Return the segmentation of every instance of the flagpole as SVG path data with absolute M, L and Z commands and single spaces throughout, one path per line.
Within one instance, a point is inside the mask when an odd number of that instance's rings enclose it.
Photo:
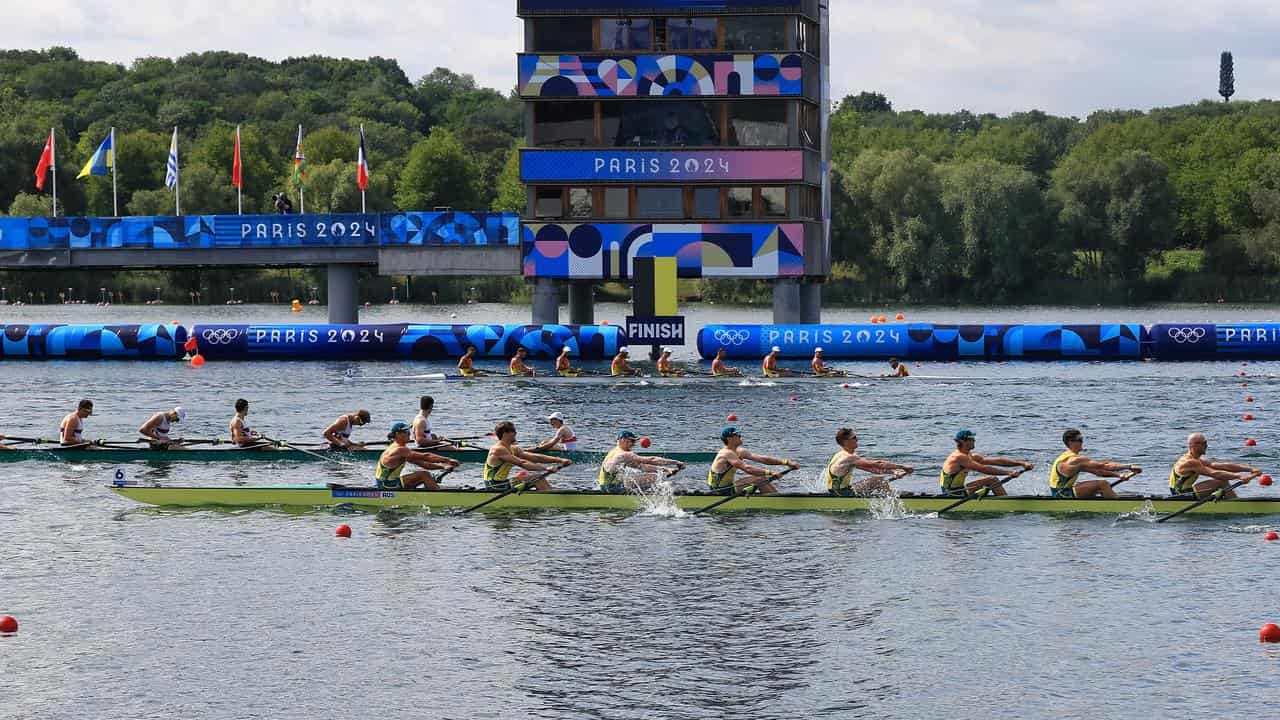
M 298 128 L 298 134 L 297 149 L 295 153 L 295 174 L 298 185 L 300 196 L 300 201 L 299 214 L 305 214 L 305 181 L 303 177 L 297 156 L 302 154 L 301 144 L 302 140 L 302 125 L 300 124 Z
M 180 172 L 178 159 L 177 142 L 178 127 L 175 125 L 173 143 L 175 166 L 175 183 L 174 187 L 175 195 L 175 215 L 181 218 L 180 201 Z
M 50 137 L 51 160 L 52 180 L 53 208 L 52 217 L 56 218 L 58 214 L 57 205 L 57 177 L 56 154 L 56 143 L 55 128 L 51 128 Z
M 118 156 L 116 151 L 115 130 L 113 126 L 110 131 L 111 143 L 111 166 L 113 190 L 113 217 L 119 217 L 118 207 L 117 186 L 117 178 L 116 161 Z
M 237 186 L 238 215 L 243 215 L 242 201 L 243 167 L 241 162 L 241 174 L 240 181 Z M 237 124 L 236 133 L 236 149 L 237 151 L 236 160 L 239 160 L 240 130 L 240 126 Z
M 364 188 L 361 188 L 361 209 L 362 214 L 366 213 L 366 192 Z M 364 149 L 363 144 L 364 138 L 363 123 L 360 126 L 361 151 L 363 152 Z M 361 160 L 364 160 L 367 164 L 367 158 L 361 157 Z M 358 168 L 357 173 L 361 172 Z

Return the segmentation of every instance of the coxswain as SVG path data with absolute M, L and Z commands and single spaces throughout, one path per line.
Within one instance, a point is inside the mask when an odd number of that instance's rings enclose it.
M 778 357 L 781 351 L 780 347 L 774 345 L 768 354 L 763 358 L 761 366 L 763 376 L 767 378 L 772 378 L 791 377 L 795 375 L 794 371 L 784 368 L 779 368 L 777 362 Z
M 684 463 L 678 461 L 656 456 L 643 456 L 632 451 L 639 436 L 628 430 L 618 432 L 616 446 L 608 451 L 601 465 L 598 479 L 600 492 L 618 494 L 633 490 L 643 491 L 651 488 L 661 480 L 663 468 L 674 468 L 667 476 L 685 467 Z M 638 470 L 640 474 L 626 473 L 627 469 Z
M 822 377 L 841 377 L 848 376 L 846 372 L 826 366 L 823 357 L 824 349 L 821 347 L 816 347 L 811 362 L 811 367 L 815 376 Z
M 1077 429 L 1068 429 L 1063 433 L 1062 440 L 1067 449 L 1053 461 L 1049 474 L 1049 482 L 1052 495 L 1059 498 L 1088 498 L 1098 496 L 1115 499 L 1118 495 L 1107 480 L 1078 480 L 1078 475 L 1083 472 L 1104 478 L 1118 478 L 1127 479 L 1143 470 L 1139 466 L 1125 463 L 1093 460 L 1083 454 L 1084 435 Z
M 910 373 L 905 363 L 901 363 L 897 358 L 890 358 L 889 362 L 891 370 L 891 373 L 883 374 L 879 377 L 886 378 L 903 378 L 910 377 Z
M 535 370 L 531 367 L 526 365 L 525 361 L 528 356 L 528 350 L 522 346 L 516 349 L 514 356 L 509 360 L 509 371 L 511 376 L 516 376 L 535 377 Z
M 1206 436 L 1198 432 L 1190 435 L 1187 440 L 1187 452 L 1178 458 L 1171 471 L 1169 479 L 1171 495 L 1193 495 L 1202 499 L 1220 490 L 1224 491 L 1222 498 L 1233 499 L 1238 496 L 1229 487 L 1236 482 L 1248 483 L 1262 474 L 1260 469 L 1246 465 L 1217 461 L 1210 461 L 1204 458 L 1208 445 Z
M 250 428 L 245 419 L 249 410 L 249 404 L 246 399 L 240 398 L 235 401 L 235 414 L 229 423 L 229 427 L 232 443 L 241 448 L 260 449 L 270 449 L 271 445 L 264 443 L 260 434 Z
M 743 374 L 739 368 L 727 366 L 725 362 L 726 350 L 722 347 L 717 349 L 717 351 L 711 366 L 713 376 L 718 377 L 741 377 Z
M 940 493 L 947 496 L 962 497 L 977 494 L 985 488 L 991 488 L 990 493 L 994 495 L 1007 495 L 999 476 L 1011 477 L 1034 468 L 1033 463 L 1001 457 L 986 457 L 973 452 L 976 442 L 976 434 L 966 428 L 954 434 L 955 449 L 944 461 L 940 474 Z M 968 480 L 969 471 L 985 474 L 984 477 Z M 1020 468 L 1016 470 L 1005 470 L 1001 468 Z
M 773 493 L 778 492 L 771 479 L 779 473 L 752 465 L 745 461 L 751 461 L 764 465 L 798 468 L 799 464 L 794 461 L 750 452 L 745 449 L 738 428 L 731 426 L 723 429 L 720 436 L 723 446 L 717 453 L 709 469 L 707 481 L 712 491 L 727 493 L 734 489 L 740 491 L 749 486 L 753 486 L 756 493 Z M 736 478 L 738 470 L 752 478 Z
M 430 419 L 434 406 L 434 398 L 430 396 L 421 396 L 419 404 L 420 408 L 412 423 L 412 438 L 418 449 L 448 445 L 452 445 L 451 441 L 444 437 L 434 433 Z
M 685 371 L 675 368 L 671 361 L 672 350 L 669 348 L 664 348 L 660 355 L 656 366 L 658 374 L 662 377 L 682 377 L 686 375 Z
M 474 368 L 474 360 L 477 350 L 476 346 L 472 345 L 468 345 L 463 355 L 459 360 L 457 364 L 457 368 L 461 376 L 466 378 L 479 377 L 486 375 L 484 371 Z
M 412 490 L 420 487 L 431 492 L 439 489 L 438 479 L 429 472 L 435 470 L 449 471 L 459 466 L 459 461 L 432 453 L 415 450 L 409 447 L 411 436 L 411 426 L 403 422 L 394 422 L 387 437 L 390 443 L 380 456 L 375 468 L 375 480 L 379 489 L 386 490 Z M 422 469 L 408 473 L 403 472 L 409 463 Z
M 557 357 L 555 365 L 555 370 L 560 377 L 576 378 L 581 376 L 583 372 L 581 368 L 573 367 L 570 362 L 571 348 L 565 345 Z
M 77 409 L 64 417 L 60 425 L 59 432 L 60 442 L 63 447 L 84 447 L 90 444 L 83 438 L 83 420 L 93 414 L 93 402 L 87 399 L 81 399 L 78 404 Z
M 555 435 L 536 446 L 535 450 L 539 452 L 560 450 L 573 451 L 577 449 L 578 438 L 572 429 L 565 422 L 563 415 L 556 411 L 547 417 L 547 421 L 552 427 Z
M 148 439 L 152 448 L 157 449 L 170 449 L 176 442 L 179 446 L 182 440 L 175 440 L 170 437 L 171 423 L 185 421 L 185 409 L 179 406 L 169 411 L 155 412 L 138 430 L 139 434 Z
M 351 435 L 354 428 L 366 425 L 370 422 L 371 416 L 368 410 L 360 409 L 355 412 L 341 415 L 324 431 L 323 436 L 328 443 L 331 450 L 350 450 L 363 449 L 365 444 L 351 442 Z
M 624 376 L 638 376 L 640 371 L 630 366 L 628 362 L 629 358 L 629 349 L 624 346 L 619 348 L 617 353 L 611 363 L 611 376 L 615 377 Z
M 490 448 L 486 458 L 483 476 L 487 490 L 504 492 L 512 489 L 513 478 L 509 477 L 511 469 L 518 466 L 528 471 L 546 473 L 558 466 L 566 466 L 572 464 L 568 459 L 549 456 L 523 450 L 516 442 L 517 431 L 512 421 L 504 421 L 495 426 L 494 434 L 498 441 Z M 550 485 L 544 476 L 533 481 L 517 482 L 525 490 L 550 490 Z
M 835 441 L 840 448 L 829 461 L 824 474 L 828 494 L 845 497 L 885 496 L 892 494 L 893 489 L 886 474 L 892 474 L 895 480 L 914 472 L 914 467 L 885 460 L 877 460 L 864 457 L 858 454 L 858 437 L 855 431 L 849 428 L 839 428 L 835 435 Z M 875 474 L 870 477 L 854 481 L 853 476 L 854 469 Z

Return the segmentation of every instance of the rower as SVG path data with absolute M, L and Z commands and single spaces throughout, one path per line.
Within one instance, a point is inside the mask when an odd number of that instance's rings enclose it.
M 494 432 L 497 442 L 490 448 L 485 462 L 484 473 L 485 486 L 487 490 L 504 492 L 512 489 L 512 480 L 509 476 L 512 467 L 518 467 L 535 472 L 548 472 L 555 466 L 566 466 L 572 464 L 570 460 L 526 451 L 516 444 L 517 429 L 511 421 L 504 421 L 495 426 Z M 524 489 L 545 491 L 550 489 L 550 485 L 544 476 L 535 481 L 526 483 Z
M 838 370 L 826 366 L 823 357 L 824 349 L 821 347 L 816 347 L 811 362 L 811 367 L 815 376 L 822 377 L 842 377 L 848 374 L 844 371 Z
M 748 486 L 753 486 L 756 493 L 777 493 L 771 479 L 778 474 L 774 471 L 751 465 L 745 461 L 752 461 L 765 465 L 799 468 L 799 464 L 793 461 L 750 452 L 744 448 L 738 428 L 732 426 L 723 428 L 720 437 L 724 447 L 718 451 L 709 469 L 707 483 L 714 492 L 728 493 L 735 489 L 739 491 Z M 738 471 L 762 480 L 735 477 Z
M 990 493 L 994 495 L 1008 495 L 998 476 L 1013 476 L 1017 471 L 1000 468 L 1021 468 L 1023 472 L 1034 468 L 1033 463 L 1001 457 L 986 457 L 973 452 L 976 442 L 976 434 L 969 430 L 960 430 L 953 437 L 956 449 L 947 457 L 942 466 L 940 476 L 940 493 L 947 496 L 962 497 L 976 494 L 986 488 L 991 488 Z M 966 480 L 970 470 L 984 474 L 984 477 Z
M 685 467 L 683 462 L 655 456 L 642 456 L 632 451 L 639 436 L 628 430 L 618 432 L 616 446 L 608 451 L 601 465 L 599 473 L 599 491 L 607 493 L 620 494 L 632 489 L 642 491 L 650 489 L 660 481 L 661 468 L 674 468 L 679 471 Z M 626 473 L 627 468 L 641 471 L 637 477 Z
M 365 444 L 352 442 L 350 438 L 354 428 L 366 425 L 370 422 L 371 418 L 370 412 L 364 408 L 355 412 L 341 415 L 324 431 L 323 436 L 328 441 L 330 450 L 348 450 L 363 449 Z
M 430 416 L 434 407 L 434 398 L 430 396 L 420 396 L 420 409 L 412 422 L 412 437 L 418 448 L 436 447 L 453 444 L 447 439 L 433 432 Z
M 461 376 L 466 378 L 481 377 L 487 374 L 483 371 L 474 368 L 473 364 L 477 349 L 475 345 L 468 345 L 463 355 L 459 360 L 457 364 L 457 368 Z
M 741 377 L 743 374 L 739 368 L 727 366 L 725 362 L 726 350 L 722 347 L 717 349 L 717 351 L 711 366 L 713 376 L 718 377 L 724 376 Z
M 578 438 L 572 429 L 565 423 L 563 415 L 558 412 L 554 412 L 546 418 L 554 430 L 554 436 L 536 446 L 535 450 L 539 452 L 556 450 L 573 451 L 577 449 Z
M 661 353 L 657 362 L 657 368 L 658 374 L 662 377 L 682 377 L 686 375 L 685 371 L 676 369 L 672 364 L 671 359 L 672 350 L 669 348 L 664 348 Z
M 78 404 L 77 409 L 63 418 L 59 431 L 61 445 L 65 447 L 74 446 L 83 447 L 88 445 L 83 436 L 83 420 L 93 414 L 93 402 L 87 399 L 81 399 Z
M 170 437 L 171 423 L 176 422 L 182 422 L 185 418 L 185 409 L 180 406 L 168 411 L 155 412 L 138 430 L 139 434 L 148 439 L 153 449 L 169 449 L 175 440 Z M 176 441 L 180 445 L 181 440 Z
M 638 376 L 640 371 L 630 366 L 628 362 L 629 358 L 629 349 L 625 346 L 619 348 L 617 353 L 611 363 L 611 376 L 615 377 L 624 376 Z
M 1079 429 L 1069 429 L 1063 433 L 1062 440 L 1067 449 L 1054 460 L 1049 472 L 1049 483 L 1053 497 L 1066 498 L 1088 498 L 1097 496 L 1116 498 L 1117 494 L 1107 480 L 1077 481 L 1078 475 L 1083 472 L 1104 478 L 1115 477 L 1128 479 L 1143 469 L 1136 465 L 1105 461 L 1096 461 L 1082 454 L 1084 439 Z
M 910 377 L 910 373 L 905 363 L 901 363 L 897 358 L 890 358 L 889 363 L 892 372 L 879 376 L 882 378 L 903 378 Z
M 770 378 L 791 377 L 796 374 L 788 369 L 778 367 L 777 360 L 781 350 L 779 346 L 773 346 L 768 354 L 763 358 L 761 367 L 763 377 Z
M 15 450 L 11 445 L 0 442 L 0 451 L 7 450 Z M 7 439 L 5 435 L 0 435 L 0 441 L 3 441 Z
M 509 367 L 510 375 L 516 376 L 535 377 L 535 370 L 524 363 L 528 355 L 528 350 L 522 346 L 517 348 L 516 352 L 509 362 Z
M 263 442 L 260 434 L 250 428 L 245 419 L 249 410 L 249 404 L 246 399 L 240 398 L 235 401 L 235 415 L 229 423 L 232 443 L 241 448 L 254 449 L 270 449 L 270 445 Z
M 391 427 L 388 437 L 390 444 L 381 454 L 375 468 L 375 480 L 378 488 L 384 490 L 412 490 L 420 487 L 429 491 L 439 490 L 437 478 L 431 474 L 430 470 L 452 470 L 459 465 L 459 461 L 432 453 L 415 450 L 408 447 L 411 436 L 411 426 L 403 422 L 396 422 Z M 405 474 L 404 470 L 409 463 L 423 469 Z
M 561 377 L 576 378 L 581 376 L 583 372 L 581 368 L 573 367 L 570 362 L 571 347 L 565 345 L 556 359 L 555 367 L 557 374 Z
M 835 442 L 841 448 L 832 457 L 826 466 L 825 475 L 827 492 L 832 495 L 846 497 L 886 496 L 894 493 L 889 479 L 882 475 L 891 473 L 897 480 L 915 471 L 913 467 L 888 461 L 866 458 L 858 454 L 858 436 L 852 428 L 839 428 L 835 435 Z M 857 481 L 852 480 L 854 469 L 877 474 Z
M 1187 452 L 1176 461 L 1171 471 L 1169 481 L 1171 495 L 1193 494 L 1201 500 L 1219 490 L 1224 490 L 1223 499 L 1234 499 L 1238 496 L 1229 487 L 1235 482 L 1247 483 L 1263 474 L 1260 469 L 1245 465 L 1225 462 L 1213 462 L 1204 458 L 1208 445 L 1206 436 L 1198 432 L 1190 435 L 1187 440 Z M 1208 479 L 1199 479 L 1204 475 Z

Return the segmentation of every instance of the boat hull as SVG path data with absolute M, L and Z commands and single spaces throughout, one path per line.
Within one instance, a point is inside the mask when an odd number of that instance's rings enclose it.
M 58 461 L 83 464 L 111 464 L 140 462 L 155 463 L 193 462 L 202 463 L 239 462 L 320 462 L 328 460 L 359 465 L 372 465 L 380 456 L 380 450 L 345 451 L 316 450 L 309 453 L 296 450 L 253 450 L 197 448 L 178 450 L 153 450 L 141 448 L 68 450 L 51 446 L 47 449 L 19 449 L 0 452 L 0 461 Z M 484 461 L 488 450 L 435 450 L 429 451 L 467 463 L 479 463 Z M 552 456 L 565 457 L 577 463 L 600 463 L 606 453 L 594 451 L 545 452 Z M 715 458 L 715 452 L 673 452 L 662 456 L 688 463 L 709 463 Z

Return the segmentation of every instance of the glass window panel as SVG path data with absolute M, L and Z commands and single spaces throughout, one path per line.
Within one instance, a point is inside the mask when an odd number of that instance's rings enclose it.
M 636 216 L 644 218 L 680 218 L 684 216 L 683 205 L 683 191 L 677 187 L 642 187 L 637 189 L 637 201 Z
M 760 189 L 761 195 L 761 208 L 763 216 L 772 218 L 781 217 L 787 217 L 786 187 L 764 187 Z
M 656 146 L 682 147 L 687 146 L 714 146 L 720 144 L 718 126 L 719 103 L 685 99 L 679 101 L 625 100 L 602 103 L 602 141 L 607 146 L 631 146 L 635 147 Z
M 748 187 L 737 187 L 733 188 L 729 188 L 727 193 L 728 197 L 728 217 L 739 218 L 753 217 L 753 209 L 752 188 Z
M 668 48 L 674 50 L 707 50 L 716 49 L 718 45 L 718 22 L 716 18 L 699 17 L 695 18 L 666 18 Z
M 604 18 L 599 21 L 600 29 L 600 49 L 605 50 L 646 50 L 650 48 L 650 28 L 651 20 L 647 18 Z
M 777 52 L 786 50 L 785 26 L 781 16 L 750 17 L 730 16 L 724 19 L 725 33 L 724 50 L 737 51 Z
M 540 218 L 560 218 L 563 214 L 561 187 L 538 187 L 535 192 L 535 215 Z
M 593 47 L 593 20 L 588 17 L 548 17 L 534 19 L 533 43 L 535 52 L 555 52 L 590 51 Z
M 593 213 L 592 193 L 590 189 L 584 188 L 571 188 L 569 191 L 569 216 L 573 218 L 591 218 Z
M 573 147 L 594 145 L 594 108 L 592 102 L 534 102 L 534 117 L 533 140 L 535 146 Z
M 720 188 L 699 187 L 694 189 L 694 217 L 703 219 L 720 217 Z
M 629 206 L 629 189 L 624 187 L 613 187 L 604 189 L 604 217 L 611 219 L 624 219 L 630 217 Z
M 728 145 L 754 147 L 785 146 L 788 142 L 787 104 L 780 102 L 750 102 L 728 104 L 729 128 L 729 140 Z

